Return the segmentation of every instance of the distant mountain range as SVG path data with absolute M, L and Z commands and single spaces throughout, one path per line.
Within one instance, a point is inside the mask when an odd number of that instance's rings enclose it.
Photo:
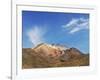
M 79 49 L 74 48 L 70 48 L 63 45 L 57 44 L 49 44 L 43 43 L 41 44 L 40 44 L 33 48 L 23 48 L 22 51 L 22 67 L 23 69 L 32 68 L 41 68 L 56 67 L 64 67 L 79 66 L 88 66 L 89 64 L 89 54 L 85 54 L 78 50 Z

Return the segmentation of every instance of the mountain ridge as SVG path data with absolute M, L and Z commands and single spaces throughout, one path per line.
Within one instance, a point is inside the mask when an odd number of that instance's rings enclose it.
M 68 48 L 67 46 L 67 48 L 62 46 L 56 45 L 56 46 L 53 44 L 54 45 L 43 43 L 36 46 L 37 47 L 32 48 L 28 49 L 30 48 L 25 49 L 24 47 L 22 50 L 22 62 L 23 66 L 21 67 L 26 68 L 31 68 L 29 67 L 34 68 L 40 68 L 45 67 L 43 68 L 50 67 L 60 67 L 65 66 L 63 67 L 72 66 L 79 66 L 83 65 L 84 66 L 89 65 L 89 54 L 85 54 L 81 52 L 81 51 L 76 48 L 72 47 L 73 48 Z

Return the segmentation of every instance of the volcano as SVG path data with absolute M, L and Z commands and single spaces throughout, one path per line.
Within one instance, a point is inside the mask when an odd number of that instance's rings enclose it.
M 49 44 L 44 43 L 40 44 L 33 48 L 23 48 L 22 51 L 22 67 L 23 69 L 32 68 L 41 68 L 56 67 L 67 67 L 71 66 L 69 67 L 74 66 L 89 66 L 89 54 L 85 54 L 76 48 L 69 48 L 69 47 L 58 44 Z

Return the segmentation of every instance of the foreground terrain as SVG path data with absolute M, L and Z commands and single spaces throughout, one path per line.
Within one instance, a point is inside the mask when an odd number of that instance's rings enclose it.
M 75 48 L 66 48 L 62 46 L 56 45 L 57 46 L 53 45 L 41 44 L 36 47 L 32 49 L 33 48 L 23 48 L 22 51 L 22 67 L 23 69 L 38 68 L 42 68 L 57 67 L 66 67 L 81 66 L 89 66 L 89 54 L 84 54 L 77 49 Z

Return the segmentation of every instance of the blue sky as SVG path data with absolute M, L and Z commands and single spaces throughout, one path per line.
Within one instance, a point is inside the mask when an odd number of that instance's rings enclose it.
M 69 13 L 47 12 L 43 12 L 27 11 L 22 11 L 22 41 L 23 45 L 21 46 L 24 48 L 30 48 L 35 46 L 41 43 L 46 43 L 53 44 L 51 43 L 59 44 L 63 44 L 70 47 L 74 47 L 77 48 L 83 52 L 88 53 L 89 51 L 89 14 L 77 13 Z

